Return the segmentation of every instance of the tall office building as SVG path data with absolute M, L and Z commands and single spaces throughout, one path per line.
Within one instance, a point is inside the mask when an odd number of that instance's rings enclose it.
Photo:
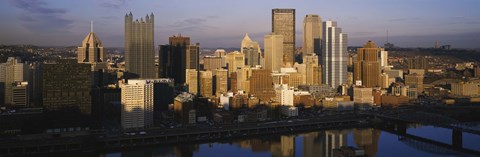
M 216 69 L 215 76 L 215 95 L 219 96 L 223 93 L 229 92 L 228 91 L 228 70 L 224 69 Z
M 321 56 L 322 60 L 322 78 L 323 84 L 326 84 L 332 87 L 337 87 L 347 82 L 347 63 L 348 59 L 347 52 L 347 34 L 342 33 L 341 28 L 337 27 L 337 22 L 333 21 L 323 21 L 322 54 Z
M 193 70 L 199 68 L 194 66 L 197 61 L 194 59 L 198 57 L 198 47 L 191 47 L 190 42 L 190 37 L 183 36 L 181 34 L 169 37 L 169 45 L 159 45 L 159 57 L 158 76 L 162 78 L 173 78 L 176 84 L 181 84 L 181 85 L 185 83 L 187 63 L 189 67 L 194 67 Z
M 194 44 L 196 45 L 191 45 L 187 46 L 186 63 L 186 68 L 189 69 L 197 69 L 198 71 L 199 65 L 199 59 L 200 47 L 199 43 Z
M 245 65 L 249 65 L 253 67 L 257 65 L 260 65 L 261 53 L 261 49 L 259 43 L 252 40 L 248 35 L 249 34 L 245 34 L 245 36 L 241 43 L 241 54 L 242 52 L 245 56 Z
M 188 92 L 196 95 L 197 94 L 199 93 L 198 80 L 198 74 L 199 72 L 195 69 L 186 69 L 186 74 L 185 83 L 188 87 Z
M 284 64 L 290 63 L 290 65 L 293 65 L 295 60 L 294 58 L 295 48 L 295 9 L 272 9 L 272 33 L 275 33 L 284 37 L 283 44 L 283 60 Z
M 423 74 L 413 73 L 412 74 L 406 75 L 405 78 L 405 85 L 409 86 L 413 88 L 417 88 L 418 92 L 421 93 L 424 91 L 424 87 L 423 83 L 424 79 L 424 75 Z
M 252 72 L 250 79 L 250 93 L 257 97 L 261 100 L 265 101 L 269 101 L 271 98 L 275 97 L 275 92 L 273 88 L 273 81 L 271 71 L 266 69 L 252 69 L 251 74 Z
M 416 56 L 412 58 L 408 58 L 407 61 L 408 65 L 408 69 L 428 69 L 428 58 L 427 58 L 423 56 Z
M 320 55 L 321 55 L 321 50 L 322 30 L 322 21 L 320 16 L 318 15 L 313 14 L 309 14 L 305 16 L 303 23 L 303 45 L 302 49 L 303 51 L 303 55 L 315 54 Z
M 92 80 L 91 73 L 91 69 L 90 65 L 86 64 L 81 64 L 77 63 L 77 60 L 58 60 L 55 62 L 42 64 L 42 80 L 43 90 L 42 95 L 43 103 L 43 107 L 48 110 L 55 111 L 55 110 L 72 109 L 72 108 L 77 109 L 83 114 L 91 114 L 91 94 L 90 96 Z
M 123 129 L 143 129 L 153 125 L 154 98 L 154 83 L 150 81 L 146 80 L 138 79 L 132 79 L 127 81 L 129 82 L 121 85 L 121 125 Z
M 271 35 L 267 35 L 264 37 L 264 41 L 265 69 L 272 71 L 280 71 L 280 68 L 284 65 L 282 61 L 283 60 L 284 46 L 279 46 L 284 44 L 284 37 L 281 35 L 273 34 L 269 34 Z
M 380 59 L 380 65 L 382 69 L 385 69 L 385 67 L 389 66 L 388 63 L 388 51 L 385 51 L 383 47 L 380 52 L 379 61 Z
M 156 78 L 155 72 L 154 37 L 154 17 L 153 12 L 150 16 L 146 15 L 145 20 L 142 19 L 133 21 L 133 16 L 131 13 L 125 16 L 125 69 L 132 77 L 147 78 Z
M 234 52 L 226 54 L 226 61 L 228 69 L 229 75 L 233 72 L 235 72 L 237 68 L 241 68 L 244 67 L 244 63 L 245 57 L 241 52 L 235 51 Z
M 87 36 L 86 36 L 82 42 L 82 46 L 77 48 L 77 62 L 80 63 L 93 63 L 104 62 L 104 50 L 103 45 L 101 41 L 93 31 L 93 25 L 90 32 Z
M 26 105 L 15 103 L 14 100 L 17 99 L 13 93 L 17 83 L 26 81 L 28 78 L 28 68 L 27 64 L 22 63 L 20 59 L 19 58 L 9 57 L 6 63 L 1 63 L 0 66 L 0 82 L 3 82 L 4 90 L 4 94 L 2 97 L 4 98 L 4 102 L 1 103 L 4 104 L 8 106 L 23 107 L 27 107 Z
M 358 48 L 357 51 L 357 61 L 354 62 L 354 78 L 353 82 L 361 81 L 362 82 L 362 86 L 371 88 L 374 87 L 380 86 L 380 76 L 381 68 L 379 59 L 378 55 L 380 51 L 380 50 L 377 46 L 373 41 L 368 41 L 368 42 L 364 44 L 363 48 Z
M 203 59 L 203 70 L 208 70 L 213 71 L 217 69 L 221 69 L 223 67 L 222 62 L 222 57 L 212 56 L 205 56 Z
M 200 82 L 199 80 L 200 86 L 200 95 L 204 97 L 209 97 L 213 96 L 213 78 L 212 71 L 200 71 Z
M 306 85 L 320 85 L 321 83 L 321 67 L 319 64 L 318 60 L 318 56 L 314 53 L 312 54 L 303 55 L 303 63 L 305 66 L 305 75 L 306 79 L 305 81 Z

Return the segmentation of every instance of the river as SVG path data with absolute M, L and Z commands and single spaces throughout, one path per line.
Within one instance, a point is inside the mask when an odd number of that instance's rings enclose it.
M 334 155 L 335 149 L 344 146 L 349 146 L 363 151 L 365 155 L 372 157 L 376 156 L 381 157 L 413 157 L 417 156 L 421 157 L 434 156 L 474 156 L 459 150 L 449 150 L 440 146 L 410 139 L 391 133 L 371 128 L 364 128 L 360 129 L 332 130 L 322 130 L 305 133 L 278 135 L 274 135 L 259 137 L 249 137 L 244 139 L 234 140 L 227 140 L 210 143 L 188 144 L 188 143 L 169 146 L 155 146 L 139 148 L 135 148 L 121 151 L 105 152 L 92 155 L 92 156 L 109 157 L 204 157 L 288 157 L 292 156 L 299 157 L 329 157 Z M 407 134 L 429 139 L 447 144 L 452 144 L 452 130 L 429 126 L 411 125 L 407 130 Z M 463 144 L 463 148 L 480 152 L 480 135 L 475 135 L 467 133 L 462 133 Z

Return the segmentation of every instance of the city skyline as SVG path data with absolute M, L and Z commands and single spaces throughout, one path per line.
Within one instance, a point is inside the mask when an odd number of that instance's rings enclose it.
M 259 4 L 251 6 L 249 2 L 233 2 L 213 1 L 206 2 L 189 1 L 185 3 L 174 1 L 161 2 L 157 1 L 142 1 L 112 0 L 87 2 L 73 1 L 66 2 L 60 1 L 40 1 L 9 0 L 0 2 L 0 19 L 10 22 L 0 24 L 1 44 L 32 44 L 42 46 L 79 46 L 78 38 L 84 36 L 90 29 L 90 20 L 95 21 L 95 31 L 103 40 L 105 47 L 123 47 L 123 35 L 122 18 L 125 12 L 133 12 L 140 17 L 152 13 L 157 15 L 155 26 L 155 45 L 166 44 L 169 36 L 180 33 L 190 36 L 194 42 L 200 42 L 205 48 L 228 47 L 239 47 L 239 43 L 245 33 L 249 33 L 253 40 L 262 42 L 262 37 L 271 31 L 270 12 L 272 8 L 291 8 L 296 9 L 296 19 L 302 19 L 307 14 L 318 14 L 323 20 L 334 20 L 341 23 L 345 33 L 350 35 L 349 46 L 361 46 L 364 41 L 373 40 L 382 46 L 386 39 L 386 30 L 389 29 L 389 42 L 402 47 L 433 47 L 435 41 L 458 48 L 479 48 L 475 44 L 480 41 L 478 37 L 480 33 L 479 27 L 480 12 L 474 8 L 476 1 L 469 0 L 460 2 L 427 0 L 419 2 L 399 2 L 372 0 L 366 2 L 340 2 L 336 1 L 294 2 L 285 1 L 273 3 L 270 1 L 254 2 Z M 300 47 L 302 43 L 302 22 L 296 20 L 296 46 Z M 247 14 L 245 9 L 239 8 L 249 8 Z M 84 12 L 86 8 L 92 12 Z

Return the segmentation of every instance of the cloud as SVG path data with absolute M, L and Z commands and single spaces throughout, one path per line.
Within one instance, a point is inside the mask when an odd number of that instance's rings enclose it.
M 107 8 L 113 9 L 117 9 L 121 7 L 126 5 L 126 0 L 102 0 L 99 2 L 101 2 L 100 6 Z
M 219 17 L 215 16 L 207 16 L 204 18 L 190 18 L 175 22 L 172 24 L 165 27 L 163 27 L 169 29 L 173 29 L 176 31 L 184 31 L 188 32 L 193 31 L 203 31 L 209 29 L 213 29 L 216 27 L 207 24 L 209 20 L 215 19 Z
M 73 21 L 62 17 L 67 11 L 64 9 L 56 8 L 52 8 L 48 6 L 48 4 L 39 0 L 9 0 L 10 4 L 15 7 L 24 11 L 17 18 L 22 22 L 22 26 L 28 29 L 38 31 L 66 31 L 70 28 Z

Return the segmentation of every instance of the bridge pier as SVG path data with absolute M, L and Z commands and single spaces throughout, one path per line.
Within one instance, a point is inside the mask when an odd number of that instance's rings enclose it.
M 456 128 L 452 129 L 452 143 L 453 147 L 458 148 L 462 148 L 463 146 L 463 133 L 461 129 L 454 129 Z

